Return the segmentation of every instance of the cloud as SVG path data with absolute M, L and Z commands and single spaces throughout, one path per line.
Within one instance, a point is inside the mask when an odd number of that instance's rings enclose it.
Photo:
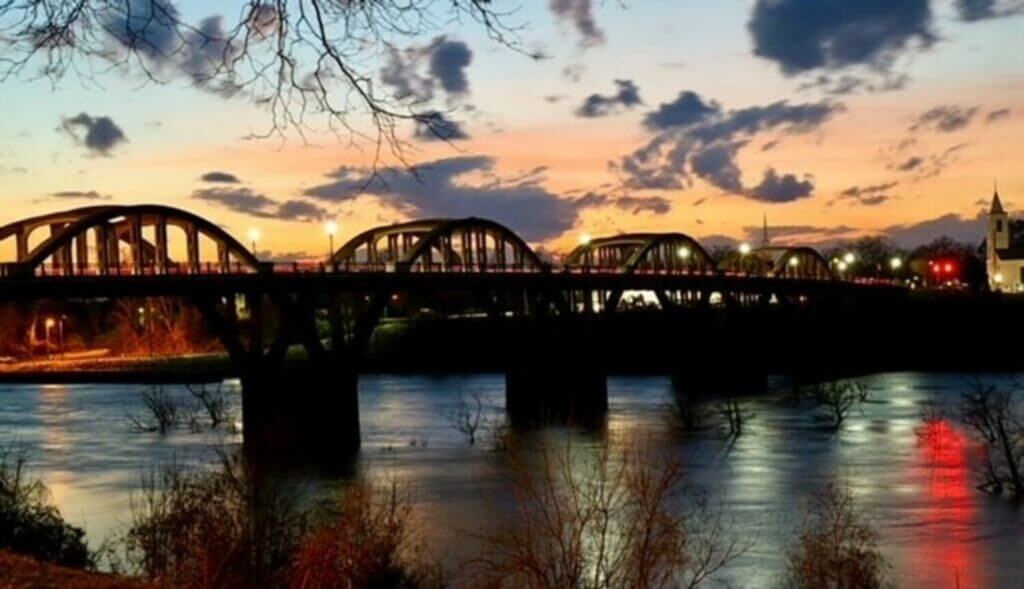
M 552 13 L 561 20 L 571 23 L 581 36 L 581 45 L 587 47 L 599 44 L 604 41 L 604 33 L 599 29 L 593 16 L 593 5 L 592 0 L 550 0 L 549 7 Z
M 671 209 L 671 200 L 661 197 L 648 197 L 622 196 L 612 201 L 617 208 L 630 211 L 634 215 L 645 213 L 657 215 L 662 215 L 668 213 Z
M 1015 15 L 1024 12 L 1024 4 L 1018 0 L 1011 0 L 1003 3 L 998 0 L 956 0 L 955 4 L 959 18 L 966 22 L 972 22 Z
M 847 0 L 756 0 L 748 27 L 753 38 L 755 55 L 776 62 L 785 74 L 791 75 L 818 69 L 836 69 L 863 65 L 878 71 L 887 70 L 898 55 L 916 43 L 927 46 L 937 39 L 931 29 L 932 15 L 929 0 L 861 0 L 854 2 Z
M 65 118 L 62 123 L 63 130 L 67 133 L 78 143 L 84 146 L 94 154 L 106 156 L 117 146 L 127 140 L 123 130 L 110 118 L 105 116 L 93 117 L 83 112 L 73 118 Z
M 891 190 L 899 184 L 899 180 L 877 184 L 864 186 L 855 185 L 840 192 L 837 197 L 828 203 L 829 207 L 841 201 L 849 201 L 850 205 L 859 204 L 866 206 L 877 206 L 892 199 Z
M 868 92 L 885 92 L 903 89 L 909 81 L 909 76 L 886 71 L 876 72 L 876 76 L 870 77 L 847 74 L 836 76 L 828 74 L 821 74 L 812 80 L 801 83 L 798 87 L 799 91 L 814 89 L 833 96 L 841 96 L 855 94 L 862 90 Z
M 217 171 L 212 171 L 202 175 L 200 179 L 205 182 L 212 183 L 221 183 L 236 184 L 241 182 L 239 178 L 233 174 L 227 172 Z
M 97 200 L 110 200 L 112 197 L 106 194 L 101 194 L 94 190 L 84 191 L 74 190 L 51 193 L 50 196 L 54 198 L 61 199 Z
M 748 189 L 744 184 L 738 162 L 738 154 L 753 138 L 768 131 L 789 134 L 810 132 L 818 128 L 842 109 L 842 105 L 826 101 L 791 105 L 786 101 L 726 111 L 717 102 L 704 100 L 696 92 L 686 91 L 646 115 L 643 123 L 655 135 L 644 145 L 609 166 L 622 177 L 625 188 L 636 189 L 681 189 L 691 185 L 695 176 L 727 192 L 767 202 L 784 202 L 811 195 L 814 185 L 808 180 L 799 180 L 792 174 L 780 174 L 770 168 L 760 185 Z
M 976 106 L 968 107 L 953 105 L 946 105 L 932 108 L 919 116 L 909 128 L 911 132 L 933 131 L 947 133 L 956 131 L 967 127 L 972 121 L 980 109 Z
M 680 93 L 674 101 L 661 104 L 658 109 L 648 114 L 644 119 L 644 123 L 649 129 L 656 130 L 690 126 L 708 119 L 721 113 L 721 107 L 715 102 L 705 103 L 697 93 L 690 91 L 685 91 Z
M 957 161 L 961 150 L 967 147 L 967 143 L 959 143 L 948 148 L 941 152 L 924 156 L 912 156 L 905 160 L 889 163 L 889 169 L 905 172 L 912 172 L 915 181 L 938 176 L 948 167 Z
M 931 241 L 939 237 L 946 236 L 958 241 L 970 243 L 979 243 L 984 236 L 986 220 L 982 215 L 975 218 L 965 218 L 959 215 L 951 213 L 917 223 L 893 225 L 884 229 L 882 233 L 903 247 L 911 248 Z
M 157 62 L 171 59 L 181 45 L 181 37 L 178 28 L 179 12 L 172 2 L 165 0 L 122 0 L 111 5 L 111 9 L 106 12 L 107 17 L 103 29 L 125 48 L 139 53 Z
M 799 180 L 792 174 L 779 175 L 773 168 L 768 168 L 761 183 L 748 191 L 748 195 L 752 198 L 763 202 L 778 203 L 789 202 L 810 196 L 814 189 L 813 183 L 807 179 Z
M 769 225 L 769 236 L 773 244 L 804 245 L 818 245 L 841 239 L 857 231 L 854 227 L 843 225 L 828 227 L 809 225 Z M 763 226 L 755 225 L 743 226 L 744 237 L 747 242 L 754 243 L 760 242 L 763 232 Z
M 438 111 L 432 111 L 424 114 L 429 120 L 425 122 L 423 121 L 417 121 L 417 125 L 414 133 L 414 137 L 422 141 L 451 141 L 468 139 L 469 135 L 464 131 L 460 123 L 449 119 L 442 113 Z
M 558 196 L 542 186 L 545 168 L 539 168 L 514 177 L 502 178 L 494 173 L 495 159 L 487 156 L 459 156 L 418 165 L 417 176 L 402 168 L 384 168 L 376 178 L 371 170 L 344 166 L 328 175 L 329 182 L 304 190 L 305 196 L 331 203 L 351 202 L 363 195 L 375 196 L 385 205 L 410 217 L 461 217 L 476 216 L 492 219 L 509 227 L 529 241 L 543 241 L 560 235 L 574 226 L 582 209 L 599 205 L 597 199 L 583 197 L 579 200 Z
M 319 220 L 327 217 L 327 211 L 313 203 L 297 200 L 289 200 L 282 203 L 244 187 L 212 187 L 193 191 L 192 198 L 212 203 L 226 208 L 235 212 L 259 218 L 307 222 Z
M 409 47 L 403 51 L 391 50 L 386 64 L 381 71 L 381 82 L 392 89 L 397 99 L 419 102 L 430 102 L 435 98 L 438 88 L 447 94 L 449 98 L 470 93 L 470 87 L 466 69 L 472 62 L 473 53 L 465 43 L 440 35 L 426 45 Z
M 465 71 L 472 61 L 472 52 L 466 44 L 460 41 L 453 41 L 444 36 L 439 36 L 431 45 L 429 70 L 439 82 L 444 90 L 450 94 L 462 94 L 468 92 L 469 86 Z
M 614 81 L 617 86 L 617 92 L 613 95 L 607 96 L 599 94 L 592 94 L 585 99 L 583 103 L 576 111 L 577 116 L 588 118 L 593 118 L 606 116 L 622 108 L 627 109 L 631 108 L 642 103 L 637 87 L 632 80 L 618 79 Z
M 1011 109 L 1007 108 L 993 110 L 987 113 L 985 117 L 986 121 L 990 123 L 999 121 L 1007 119 L 1011 117 L 1012 113 Z

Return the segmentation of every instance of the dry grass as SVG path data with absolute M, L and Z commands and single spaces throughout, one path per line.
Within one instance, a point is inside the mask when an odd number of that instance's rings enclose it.
M 0 550 L 0 588 L 5 589 L 149 589 L 155 587 L 153 584 L 139 580 L 86 571 L 76 568 L 70 568 L 44 563 L 26 556 L 18 555 Z

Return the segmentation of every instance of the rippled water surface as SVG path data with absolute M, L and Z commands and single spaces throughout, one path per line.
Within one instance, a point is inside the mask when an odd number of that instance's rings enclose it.
M 730 446 L 716 430 L 684 435 L 673 426 L 669 379 L 628 377 L 609 379 L 610 408 L 605 429 L 569 432 L 576 444 L 597 444 L 621 434 L 640 435 L 682 457 L 689 483 L 703 487 L 721 502 L 741 535 L 754 538 L 753 548 L 731 566 L 723 577 L 739 586 L 762 587 L 778 579 L 805 500 L 834 476 L 848 480 L 864 510 L 880 530 L 885 553 L 902 587 L 1024 587 L 1024 510 L 975 491 L 970 464 L 975 447 L 954 424 L 929 444 L 918 442 L 921 410 L 932 403 L 951 405 L 968 380 L 965 376 L 900 373 L 871 376 L 872 401 L 855 411 L 837 434 L 821 430 L 808 407 L 788 403 L 778 394 L 744 400 L 753 415 L 742 436 Z M 131 432 L 125 415 L 140 411 L 139 385 L 0 385 L 0 443 L 18 443 L 29 448 L 35 473 L 49 486 L 56 504 L 71 522 L 85 527 L 90 543 L 97 544 L 130 519 L 130 498 L 144 470 L 169 460 L 199 462 L 212 456 L 212 447 L 240 443 L 238 434 L 179 431 L 166 435 Z M 356 469 L 363 474 L 395 476 L 411 485 L 430 546 L 444 547 L 450 565 L 473 554 L 477 543 L 471 533 L 500 523 L 507 506 L 492 499 L 503 492 L 502 460 L 484 444 L 470 448 L 464 436 L 451 428 L 448 415 L 462 394 L 479 390 L 496 413 L 504 403 L 503 379 L 499 374 L 459 377 L 363 376 L 360 396 L 363 444 Z M 560 428 L 523 434 L 533 439 L 565 439 Z M 237 406 L 237 382 L 223 385 Z

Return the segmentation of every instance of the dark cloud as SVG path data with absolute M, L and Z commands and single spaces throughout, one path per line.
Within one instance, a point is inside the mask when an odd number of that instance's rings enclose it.
M 956 131 L 965 128 L 972 122 L 979 110 L 978 106 L 968 107 L 953 105 L 946 105 L 933 108 L 920 115 L 909 128 L 910 132 L 933 131 L 946 133 Z
M 837 197 L 828 203 L 828 207 L 841 201 L 848 201 L 850 205 L 859 204 L 866 206 L 877 206 L 892 199 L 891 190 L 899 184 L 899 180 L 877 184 L 864 186 L 853 186 L 840 192 Z
M 1012 113 L 1011 109 L 1007 108 L 1003 108 L 1001 109 L 993 110 L 987 113 L 985 118 L 987 122 L 991 123 L 1007 119 L 1011 117 Z
M 203 174 L 201 178 L 202 181 L 210 183 L 221 183 L 236 184 L 241 182 L 239 178 L 233 174 L 221 171 L 214 171 Z
M 784 73 L 791 75 L 816 69 L 838 69 L 850 66 L 865 65 L 877 70 L 886 70 L 899 54 L 916 43 L 929 46 L 936 38 L 931 29 L 932 15 L 929 0 L 779 0 L 756 0 L 748 26 L 753 39 L 755 55 L 776 62 Z
M 598 27 L 593 16 L 593 5 L 592 0 L 550 0 L 549 5 L 550 9 L 559 19 L 571 23 L 581 36 L 581 45 L 590 46 L 602 43 L 604 39 L 604 34 Z
M 305 201 L 295 200 L 289 200 L 282 203 L 244 187 L 214 187 L 193 191 L 192 198 L 216 204 L 236 212 L 259 218 L 309 222 L 322 219 L 327 216 L 327 211 L 319 206 Z
M 328 175 L 329 182 L 304 190 L 305 196 L 333 203 L 350 202 L 362 195 L 375 196 L 391 208 L 413 217 L 459 217 L 476 216 L 492 219 L 513 229 L 530 241 L 543 241 L 561 234 L 574 226 L 582 209 L 606 202 L 597 197 L 582 197 L 578 200 L 561 197 L 543 187 L 543 167 L 508 179 L 499 177 L 493 172 L 495 159 L 485 156 L 464 156 L 433 161 L 417 167 L 417 176 L 402 168 L 385 168 L 375 177 L 372 171 L 360 168 L 342 167 Z
M 618 208 L 630 211 L 634 215 L 645 213 L 656 215 L 662 215 L 668 213 L 671 209 L 671 201 L 663 197 L 647 197 L 621 196 L 612 202 Z
M 650 130 L 662 130 L 677 127 L 687 127 L 721 114 L 721 107 L 715 102 L 705 103 L 697 93 L 690 91 L 685 91 L 680 93 L 674 101 L 661 104 L 658 109 L 648 114 L 644 119 L 644 123 Z
M 616 79 L 617 92 L 613 95 L 592 94 L 586 98 L 584 102 L 576 111 L 577 116 L 588 118 L 602 117 L 610 114 L 621 108 L 629 109 L 642 103 L 637 86 L 630 80 Z
M 898 171 L 912 173 L 914 180 L 920 180 L 937 176 L 943 172 L 946 168 L 957 161 L 960 153 L 968 144 L 960 143 L 952 146 L 941 152 L 925 156 L 914 156 L 889 164 L 889 168 Z
M 997 0 L 956 0 L 955 5 L 960 19 L 966 22 L 972 22 L 1015 15 L 1024 12 L 1024 4 L 1019 0 L 1011 0 L 1004 2 Z
M 780 203 L 789 202 L 811 196 L 814 189 L 813 183 L 809 179 L 800 180 L 793 174 L 779 175 L 774 169 L 770 168 L 765 172 L 762 182 L 748 191 L 748 196 L 756 200 L 773 203 Z
M 439 82 L 442 88 L 450 94 L 462 94 L 468 92 L 469 86 L 465 71 L 472 61 L 472 52 L 466 44 L 460 41 L 449 40 L 444 35 L 434 40 L 431 47 L 429 69 L 431 73 Z
M 184 33 L 184 43 L 177 58 L 179 67 L 196 85 L 210 91 L 229 97 L 241 90 L 240 86 L 222 75 L 227 71 L 226 65 L 237 58 L 243 49 L 240 44 L 231 42 L 229 33 L 224 30 L 221 16 L 212 16 L 202 20 L 195 30 L 190 29 Z
M 112 197 L 106 194 L 102 194 L 94 190 L 85 191 L 73 190 L 56 192 L 51 194 L 52 198 L 63 199 L 92 200 L 110 200 Z
M 911 248 L 931 241 L 939 237 L 946 236 L 958 241 L 969 243 L 979 243 L 985 234 L 986 218 L 980 215 L 975 218 L 965 218 L 959 215 L 951 213 L 936 218 L 914 223 L 893 225 L 883 230 L 883 234 L 903 247 Z
M 612 196 L 605 194 L 591 191 L 572 201 L 578 209 L 612 206 L 621 210 L 627 211 L 634 215 L 645 213 L 656 215 L 667 214 L 671 209 L 671 201 L 662 197 L 640 197 L 627 195 L 617 196 Z
M 382 83 L 391 88 L 398 99 L 420 102 L 430 102 L 435 98 L 438 87 L 450 97 L 467 94 L 470 90 L 466 69 L 472 61 L 472 51 L 466 44 L 443 35 L 435 38 L 425 46 L 413 46 L 402 51 L 392 50 L 380 74 Z
M 873 76 L 868 76 L 845 74 L 837 76 L 826 74 L 821 74 L 811 80 L 802 83 L 797 87 L 800 91 L 813 89 L 834 96 L 841 96 L 855 94 L 861 91 L 870 92 L 888 92 L 904 88 L 909 81 L 909 76 L 886 71 L 882 71 Z
M 416 139 L 423 141 L 451 141 L 468 139 L 469 135 L 464 131 L 460 123 L 447 118 L 444 114 L 438 111 L 433 111 L 425 114 L 428 120 L 424 121 L 418 121 L 414 135 Z
M 180 18 L 177 8 L 169 0 L 122 0 L 110 4 L 104 29 L 125 48 L 142 54 L 157 62 L 171 59 L 181 46 L 181 36 L 177 24 Z
M 644 125 L 655 134 L 645 145 L 609 166 L 622 177 L 625 187 L 633 189 L 680 189 L 689 186 L 695 176 L 727 192 L 765 201 L 781 202 L 809 195 L 814 189 L 809 180 L 798 180 L 791 174 L 779 175 L 772 169 L 761 185 L 748 189 L 744 186 L 737 155 L 753 138 L 764 132 L 789 133 L 803 133 L 815 130 L 842 109 L 841 105 L 825 101 L 815 103 L 793 104 L 783 101 L 766 105 L 726 111 L 717 102 L 704 100 L 694 92 L 682 92 L 673 102 L 663 104 L 645 117 Z
M 99 155 L 109 155 L 112 149 L 127 140 L 123 130 L 110 118 L 105 116 L 93 117 L 83 112 L 72 118 L 63 119 L 62 127 L 75 141 L 84 146 L 93 153 Z

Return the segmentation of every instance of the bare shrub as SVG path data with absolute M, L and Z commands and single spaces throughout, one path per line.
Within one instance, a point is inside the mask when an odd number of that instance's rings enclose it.
M 748 410 L 733 396 L 727 396 L 718 403 L 716 411 L 727 429 L 727 434 L 729 438 L 735 438 L 742 435 L 744 425 L 748 420 L 753 418 L 754 414 Z
M 94 564 L 84 539 L 84 531 L 65 522 L 57 508 L 50 503 L 49 491 L 40 480 L 29 478 L 27 470 L 28 455 L 23 450 L 0 447 L 0 550 L 7 550 L 31 556 L 40 560 L 73 567 L 90 567 Z
M 145 408 L 142 414 L 134 413 L 128 413 L 129 424 L 132 430 L 140 432 L 157 432 L 164 434 L 179 424 L 183 415 L 178 401 L 162 385 L 156 385 L 140 391 L 140 398 Z
M 878 547 L 878 534 L 857 508 L 849 488 L 832 481 L 821 494 L 815 496 L 809 506 L 799 532 L 798 540 L 790 549 L 788 555 L 788 569 L 790 585 L 802 589 L 816 589 L 826 587 L 846 589 L 869 589 L 887 586 L 888 566 Z
M 840 428 L 853 408 L 869 399 L 869 388 L 862 382 L 853 380 L 814 384 L 808 389 L 809 396 L 818 409 L 816 417 L 830 430 L 834 431 Z
M 430 562 L 412 521 L 411 496 L 395 480 L 385 489 L 379 492 L 363 481 L 346 489 L 339 502 L 333 506 L 326 515 L 327 523 L 305 538 L 300 545 L 293 561 L 290 587 L 306 589 L 325 589 L 339 587 L 442 587 L 443 582 L 439 567 Z
M 690 394 L 677 390 L 673 390 L 673 398 L 675 402 L 675 410 L 674 415 L 678 426 L 683 430 L 689 431 L 696 430 L 703 428 L 712 412 L 698 395 Z
M 454 408 L 448 412 L 448 419 L 452 428 L 466 436 L 470 446 L 475 445 L 477 434 L 484 420 L 484 400 L 483 395 L 479 390 L 474 390 L 467 395 L 463 394 Z
M 128 563 L 135 572 L 174 587 L 220 587 L 281 586 L 286 580 L 291 556 L 304 528 L 304 518 L 296 508 L 293 494 L 276 479 L 264 477 L 239 454 L 223 455 L 217 469 L 187 471 L 179 465 L 170 464 L 144 476 L 141 497 L 133 499 L 132 521 L 122 540 Z
M 1019 388 L 1013 390 L 989 385 L 977 380 L 961 395 L 960 418 L 977 439 L 983 442 L 982 463 L 976 470 L 979 481 L 978 487 L 985 492 L 998 495 L 1007 490 L 1015 497 L 1024 497 L 1024 473 L 1021 466 L 1024 461 L 1024 409 L 1021 404 Z
M 567 446 L 565 452 L 543 451 L 536 466 L 513 460 L 513 488 L 516 520 L 506 529 L 483 537 L 482 554 L 469 564 L 475 583 L 493 587 L 531 587 L 542 588 L 582 587 L 695 587 L 740 555 L 744 550 L 720 515 L 711 516 L 706 501 L 699 501 L 691 512 L 672 510 L 671 500 L 680 491 L 682 468 L 676 460 L 631 449 L 612 456 L 607 450 L 579 453 Z
M 212 428 L 217 428 L 223 424 L 230 421 L 231 416 L 229 414 L 226 399 L 222 389 L 222 383 L 218 383 L 213 387 L 208 387 L 205 383 L 197 386 L 191 385 L 186 385 L 186 388 L 190 394 L 197 402 L 200 408 L 206 415 Z

